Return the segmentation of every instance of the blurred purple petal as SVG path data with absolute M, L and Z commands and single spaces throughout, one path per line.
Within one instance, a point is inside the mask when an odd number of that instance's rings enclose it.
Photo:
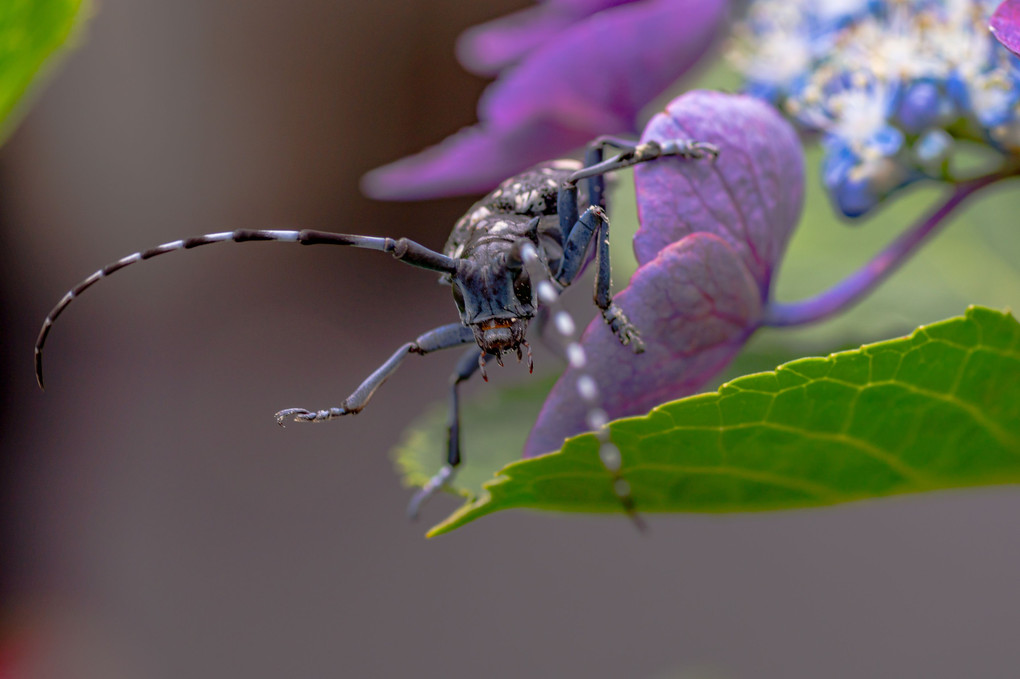
M 998 7 L 993 14 L 990 21 L 990 30 L 999 42 L 1016 55 L 1020 55 L 1020 0 L 1004 0 Z
M 646 127 L 643 139 L 692 139 L 711 142 L 721 150 L 714 164 L 706 162 L 654 162 L 634 168 L 641 227 L 635 238 L 635 252 L 640 264 L 651 260 L 660 249 L 692 232 L 715 232 L 738 251 L 765 294 L 773 272 L 798 221 L 803 202 L 804 171 L 802 150 L 794 129 L 771 106 L 755 98 L 695 90 L 672 101 L 665 112 L 657 114 Z
M 697 233 L 664 248 L 654 260 L 637 270 L 629 286 L 615 298 L 643 334 L 647 350 L 639 356 L 620 344 L 599 316 L 585 331 L 582 342 L 598 369 L 593 372 L 604 400 L 601 406 L 614 418 L 645 413 L 658 404 L 695 392 L 737 354 L 761 317 L 763 303 L 756 283 L 747 271 L 739 254 L 723 240 L 713 234 Z M 586 405 L 576 394 L 576 370 L 568 369 L 553 388 L 529 437 L 524 456 L 530 457 L 561 448 L 565 437 L 585 430 Z
M 547 5 L 524 10 L 468 29 L 457 40 L 457 58 L 467 71 L 484 76 L 494 76 L 544 44 L 554 39 L 556 35 L 578 19 L 576 14 L 557 10 Z
M 422 153 L 375 170 L 362 181 L 366 194 L 386 199 L 415 199 L 484 191 L 538 161 L 558 156 L 599 135 L 631 132 L 635 117 L 645 105 L 688 70 L 708 47 L 725 14 L 726 0 L 642 0 L 612 7 L 583 18 L 550 35 L 551 24 L 544 24 L 545 43 L 529 52 L 485 91 L 479 103 L 479 124 Z M 502 44 L 490 54 L 479 54 L 479 65 L 511 62 L 525 52 Z M 582 9 L 613 4 L 606 0 L 596 3 L 575 1 L 568 4 Z
M 772 276 L 799 217 L 803 198 L 803 160 L 799 141 L 791 126 L 769 105 L 749 97 L 694 91 L 677 99 L 648 123 L 643 139 L 692 139 L 714 143 L 721 150 L 717 161 L 662 159 L 635 168 L 641 226 L 634 245 L 640 265 L 629 286 L 615 297 L 618 304 L 641 331 L 647 350 L 638 356 L 619 343 L 599 316 L 589 325 L 582 340 L 604 399 L 603 407 L 612 418 L 645 413 L 657 404 L 693 393 L 725 367 L 759 325 Z M 576 395 L 577 372 L 569 368 L 557 383 L 546 402 L 526 446 L 525 457 L 558 449 L 566 437 L 585 430 L 585 405 Z
M 524 61 L 503 80 L 486 90 L 480 105 L 480 118 L 504 127 L 534 118 L 554 118 L 569 124 L 579 113 L 593 120 L 601 118 L 603 125 L 615 124 L 615 129 L 594 129 L 586 119 L 580 123 L 596 134 L 607 134 L 629 130 L 637 113 L 695 63 L 707 48 L 723 15 L 724 3 L 720 1 L 692 0 L 645 0 L 608 9 L 580 21 Z
M 586 16 L 612 7 L 633 2 L 636 0 L 547 0 L 542 4 L 562 12 L 568 12 L 578 16 Z
M 468 193 L 484 193 L 517 172 L 517 168 L 526 168 L 548 159 L 547 148 L 563 144 L 571 147 L 581 146 L 593 137 L 592 133 L 563 127 L 552 121 L 536 120 L 499 134 L 488 133 L 479 125 L 466 128 L 424 151 L 371 171 L 362 177 L 361 188 L 365 194 L 381 200 L 417 200 Z
M 543 45 L 555 39 L 558 33 L 579 20 L 590 15 L 621 4 L 626 4 L 635 0 L 551 0 L 534 7 L 467 29 L 457 41 L 457 55 L 460 62 L 468 71 L 485 76 L 493 76 Z

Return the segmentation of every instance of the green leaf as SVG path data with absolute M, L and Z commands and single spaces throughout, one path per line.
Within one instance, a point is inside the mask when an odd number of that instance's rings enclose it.
M 74 33 L 79 17 L 85 14 L 83 10 L 84 0 L 3 0 L 0 4 L 0 143 L 7 139 L 24 109 L 19 103 L 50 58 Z
M 611 422 L 611 436 L 623 454 L 622 474 L 629 482 L 639 512 L 731 512 L 773 510 L 828 505 L 867 498 L 959 487 L 1020 482 L 1020 324 L 1009 314 L 972 306 L 965 316 L 918 328 L 910 337 L 881 342 L 822 358 L 799 359 L 771 371 L 742 377 L 723 385 L 718 391 L 664 404 L 645 416 Z M 513 507 L 576 512 L 620 512 L 620 506 L 597 454 L 597 440 L 589 433 L 569 439 L 560 452 L 509 464 L 484 486 L 484 492 L 430 531 L 429 536 L 442 534 L 486 514 Z
M 519 385 L 498 389 L 486 388 L 480 397 L 470 399 L 461 409 L 461 444 L 466 453 L 457 474 L 446 490 L 467 498 L 476 498 L 483 492 L 482 486 L 503 466 L 520 459 L 529 430 L 555 380 L 555 375 L 531 380 Z M 447 403 L 433 408 L 410 424 L 401 442 L 393 449 L 392 457 L 407 486 L 421 486 L 436 472 L 445 460 L 447 445 Z

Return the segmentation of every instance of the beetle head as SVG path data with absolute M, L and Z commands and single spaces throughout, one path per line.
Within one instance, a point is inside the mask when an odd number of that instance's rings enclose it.
M 507 247 L 483 257 L 474 257 L 462 260 L 458 270 L 451 280 L 454 298 L 460 312 L 462 322 L 473 330 L 476 342 L 483 351 L 497 355 L 509 351 L 517 351 L 525 341 L 528 322 L 536 313 L 528 271 L 522 267 L 507 266 Z

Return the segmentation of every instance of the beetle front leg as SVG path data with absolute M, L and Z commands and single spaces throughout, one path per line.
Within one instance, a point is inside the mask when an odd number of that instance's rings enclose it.
M 461 463 L 460 433 L 459 386 L 481 368 L 488 355 L 479 356 L 477 349 L 469 349 L 459 361 L 450 379 L 450 408 L 448 426 L 448 447 L 447 462 L 414 495 L 409 503 L 407 512 L 410 519 L 416 519 L 421 506 L 443 488 L 453 478 L 457 466 Z
M 450 324 L 435 329 L 420 336 L 414 341 L 403 345 L 381 366 L 375 371 L 349 396 L 339 406 L 315 411 L 298 408 L 290 408 L 279 411 L 275 416 L 277 423 L 283 426 L 284 420 L 291 418 L 297 422 L 321 422 L 360 412 L 367 404 L 375 392 L 389 376 L 393 374 L 407 356 L 412 353 L 421 355 L 475 341 L 474 335 L 471 329 L 459 324 Z
M 646 349 L 638 330 L 629 320 L 620 308 L 612 301 L 611 290 L 611 270 L 609 248 L 609 221 L 604 211 L 596 206 L 591 206 L 585 212 L 574 226 L 564 247 L 564 253 L 559 271 L 555 277 L 556 282 L 563 287 L 570 285 L 581 269 L 589 244 L 593 237 L 597 237 L 595 253 L 597 269 L 594 294 L 594 300 L 609 327 L 623 345 L 631 347 L 635 353 L 641 353 Z
M 608 220 L 603 220 L 597 231 L 596 264 L 596 274 L 594 290 L 594 300 L 596 305 L 601 311 L 603 318 L 608 325 L 610 329 L 624 346 L 630 346 L 634 353 L 644 353 L 645 345 L 640 336 L 639 330 L 635 327 L 616 303 L 612 300 L 611 289 L 612 285 L 609 246 L 609 225 Z

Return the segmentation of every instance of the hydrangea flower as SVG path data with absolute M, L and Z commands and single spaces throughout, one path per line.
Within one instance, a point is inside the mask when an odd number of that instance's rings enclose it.
M 628 286 L 613 298 L 640 330 L 647 349 L 639 356 L 622 346 L 600 317 L 595 319 L 583 334 L 582 345 L 599 367 L 593 374 L 604 400 L 600 405 L 611 418 L 645 413 L 658 404 L 693 393 L 726 366 L 765 318 L 771 283 L 789 237 L 799 219 L 803 200 L 803 156 L 795 130 L 770 106 L 752 97 L 697 91 L 678 98 L 649 122 L 642 139 L 694 139 L 715 144 L 721 152 L 715 162 L 662 160 L 634 168 L 641 224 L 634 246 L 640 266 Z M 586 430 L 586 405 L 576 397 L 577 368 L 568 368 L 551 392 L 532 431 L 524 454 L 528 457 L 558 449 L 566 437 Z
M 382 199 L 419 199 L 487 191 L 503 180 L 538 162 L 559 156 L 601 135 L 634 132 L 637 113 L 696 63 L 709 46 L 726 13 L 727 0 L 549 0 L 539 6 L 467 31 L 460 44 L 459 55 L 466 67 L 483 74 L 500 74 L 484 93 L 478 105 L 479 123 L 420 153 L 372 171 L 363 178 L 362 188 L 368 195 Z
M 628 286 L 613 298 L 641 332 L 647 351 L 637 356 L 621 345 L 600 317 L 590 324 L 581 341 L 591 366 L 586 375 L 596 380 L 602 407 L 610 419 L 645 413 L 662 402 L 693 394 L 727 365 L 757 328 L 791 326 L 816 322 L 847 309 L 873 290 L 945 224 L 948 216 L 974 194 L 1002 180 L 1020 175 L 1020 163 L 1007 164 L 992 172 L 956 183 L 948 196 L 853 273 L 820 294 L 787 304 L 771 299 L 772 282 L 788 240 L 799 219 L 803 200 L 803 159 L 799 140 L 792 126 L 773 107 L 753 97 L 693 91 L 677 99 L 651 120 L 641 140 L 696 139 L 717 145 L 720 156 L 712 163 L 663 159 L 634 167 L 640 226 L 633 245 L 640 266 Z M 572 366 L 561 376 L 544 405 L 526 446 L 525 458 L 558 449 L 565 438 L 588 429 L 587 406 L 575 391 L 581 369 Z
M 990 22 L 990 28 L 994 36 L 1007 48 L 1016 55 L 1020 55 L 1020 0 L 1004 0 L 994 12 Z
M 996 43 L 987 27 L 994 4 L 985 0 L 901 0 L 894 2 L 855 0 L 796 0 L 757 0 L 738 31 L 732 58 L 748 77 L 748 91 L 781 105 L 805 129 L 822 133 L 826 154 L 822 179 L 839 209 L 849 217 L 863 215 L 894 191 L 922 178 L 946 179 L 947 163 L 956 139 L 980 140 L 1008 155 L 1020 152 L 1020 70 L 1014 57 Z

